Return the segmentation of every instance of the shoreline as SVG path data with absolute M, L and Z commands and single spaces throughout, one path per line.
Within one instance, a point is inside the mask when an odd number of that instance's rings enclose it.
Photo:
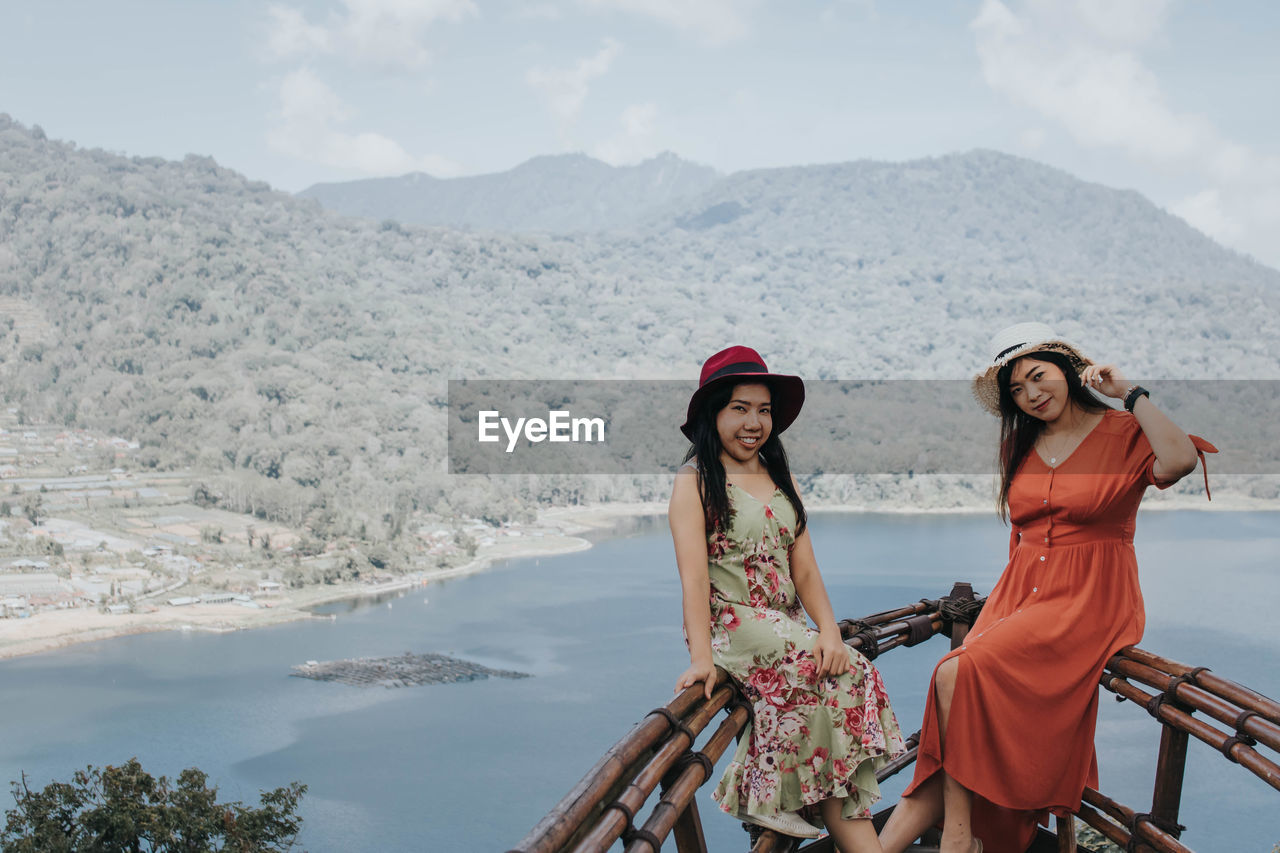
M 500 561 L 560 555 L 590 549 L 593 543 L 582 535 L 612 531 L 629 519 L 666 514 L 667 504 L 634 502 L 581 507 L 557 507 L 541 511 L 535 524 L 514 528 L 517 535 L 480 547 L 472 561 L 454 568 L 411 573 L 392 582 L 376 585 L 349 583 L 300 589 L 276 602 L 263 601 L 258 609 L 231 604 L 195 604 L 180 608 L 161 606 L 145 612 L 114 615 L 81 608 L 39 613 L 27 618 L 0 620 L 0 660 L 52 652 L 75 645 L 158 631 L 197 631 L 218 633 L 250 629 L 314 618 L 328 618 L 312 613 L 312 608 L 341 601 L 357 600 L 412 589 L 485 571 Z M 872 506 L 857 504 L 814 505 L 810 512 L 827 514 L 942 515 L 994 515 L 994 508 L 954 507 L 929 508 Z M 1261 506 L 1242 500 L 1194 502 L 1189 498 L 1149 502 L 1143 509 L 1162 511 L 1189 510 L 1227 512 L 1279 511 L 1276 506 Z M 522 535 L 525 529 L 535 527 L 555 532 L 534 537 Z
M 257 609 L 233 604 L 192 604 L 180 608 L 160 605 L 148 611 L 123 614 L 103 614 L 95 609 L 79 608 L 40 612 L 29 617 L 0 620 L 0 660 L 47 653 L 77 645 L 145 633 L 175 631 L 225 633 L 324 617 L 313 613 L 311 608 L 342 601 L 358 600 L 430 585 L 434 582 L 468 576 L 486 570 L 499 561 L 566 554 L 589 549 L 593 543 L 580 535 L 611 530 L 627 519 L 666 513 L 666 503 L 621 503 L 587 507 L 552 508 L 540 513 L 536 523 L 513 528 L 521 535 L 479 547 L 472 561 L 449 569 L 413 572 L 385 584 L 348 583 L 303 588 L 275 600 L 263 599 Z M 528 528 L 540 528 L 548 533 L 536 537 L 522 535 Z

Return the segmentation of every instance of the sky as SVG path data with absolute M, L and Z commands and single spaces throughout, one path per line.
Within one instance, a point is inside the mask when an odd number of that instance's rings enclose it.
M 1091 181 L 1137 191 L 1221 242 L 1280 269 L 1280 4 L 1265 0 L 580 0 L 80 0 L 0 0 L 0 111 L 57 139 L 132 155 L 174 158 L 194 152 L 289 192 L 320 182 L 421 171 L 443 177 L 505 171 L 536 155 L 581 151 L 616 165 L 632 164 L 667 150 L 723 171 L 868 159 L 900 161 L 985 147 L 1035 159 Z

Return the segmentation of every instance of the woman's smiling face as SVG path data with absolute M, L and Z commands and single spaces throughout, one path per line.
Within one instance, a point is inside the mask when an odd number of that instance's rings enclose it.
M 771 396 L 768 386 L 761 384 L 742 384 L 734 387 L 728 403 L 717 415 L 716 425 L 723 452 L 736 461 L 743 463 L 751 461 L 770 436 L 772 427 Z
M 1021 411 L 1042 421 L 1051 422 L 1057 419 L 1070 404 L 1069 386 L 1066 377 L 1062 370 L 1052 362 L 1036 359 L 1033 354 L 1017 360 L 1012 366 L 1009 381 L 1009 391 L 1012 399 Z

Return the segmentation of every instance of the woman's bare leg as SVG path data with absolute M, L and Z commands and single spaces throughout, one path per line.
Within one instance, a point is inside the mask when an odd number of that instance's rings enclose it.
M 930 827 L 935 825 L 944 815 L 943 788 L 941 774 L 935 774 L 908 797 L 901 798 L 880 833 L 879 839 L 885 853 L 901 853 Z
M 944 809 L 943 835 L 939 853 L 970 853 L 974 843 L 970 822 L 972 802 L 972 794 L 942 770 L 941 774 Z M 935 691 L 938 708 L 940 731 L 944 749 L 959 666 L 959 657 L 953 657 L 940 664 L 935 675 Z
M 830 798 L 819 803 L 822 818 L 839 853 L 881 853 L 882 849 L 871 820 L 866 818 L 845 820 L 841 817 L 842 799 Z
M 900 800 L 880 834 L 884 853 L 900 853 L 919 836 L 945 816 L 942 850 L 948 853 L 969 853 L 973 843 L 970 821 L 972 795 L 944 771 L 936 774 L 911 795 Z M 945 743 L 959 663 L 958 658 L 950 658 L 939 665 L 935 675 L 934 686 L 941 742 Z

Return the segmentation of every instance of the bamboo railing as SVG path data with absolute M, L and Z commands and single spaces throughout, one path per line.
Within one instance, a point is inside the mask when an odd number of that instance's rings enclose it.
M 1178 821 L 1188 739 L 1193 736 L 1221 753 L 1226 759 L 1250 771 L 1276 790 L 1280 790 L 1280 766 L 1257 750 L 1260 745 L 1280 753 L 1280 703 L 1200 667 L 1187 666 L 1136 647 L 1127 647 L 1109 660 L 1099 682 L 1121 701 L 1127 700 L 1142 705 L 1162 726 L 1152 806 L 1148 813 L 1138 813 L 1091 789 L 1086 789 L 1078 817 L 1112 841 L 1128 849 L 1180 853 L 1190 850 L 1178 841 L 1183 828 Z M 1150 693 L 1135 683 L 1156 689 Z
M 750 707 L 723 670 L 717 669 L 717 685 L 708 701 L 700 684 L 690 687 L 662 707 L 653 710 L 607 752 L 583 778 L 509 853 L 602 853 L 621 840 L 625 853 L 657 853 L 669 835 L 680 853 L 708 853 L 695 797 L 698 788 L 710 781 L 715 763 L 750 720 Z M 1078 818 L 1126 850 L 1193 853 L 1178 840 L 1184 827 L 1177 824 L 1188 740 L 1195 736 L 1280 791 L 1280 766 L 1257 750 L 1261 746 L 1280 753 L 1280 703 L 1199 667 L 1194 668 L 1130 646 L 1108 660 L 1100 684 L 1121 700 L 1141 704 L 1163 725 L 1151 810 L 1142 814 L 1090 788 L 1085 791 Z M 952 649 L 960 645 L 985 599 L 975 597 L 969 584 L 956 584 L 947 596 L 840 623 L 845 642 L 871 659 L 900 646 L 914 646 L 940 633 L 950 637 Z M 802 845 L 800 840 L 744 824 L 750 833 L 750 853 L 835 853 L 828 836 Z M 1074 853 L 1078 849 L 1072 820 L 1059 817 L 1054 834 L 1042 829 L 1027 853 Z M 908 737 L 906 753 L 881 768 L 876 777 L 882 781 L 915 763 L 919 732 Z M 724 717 L 696 751 L 693 745 L 723 710 Z M 930 834 L 913 851 L 936 851 L 936 833 Z M 656 789 L 659 793 L 642 824 L 636 822 Z M 891 806 L 874 815 L 879 827 L 892 811 Z

